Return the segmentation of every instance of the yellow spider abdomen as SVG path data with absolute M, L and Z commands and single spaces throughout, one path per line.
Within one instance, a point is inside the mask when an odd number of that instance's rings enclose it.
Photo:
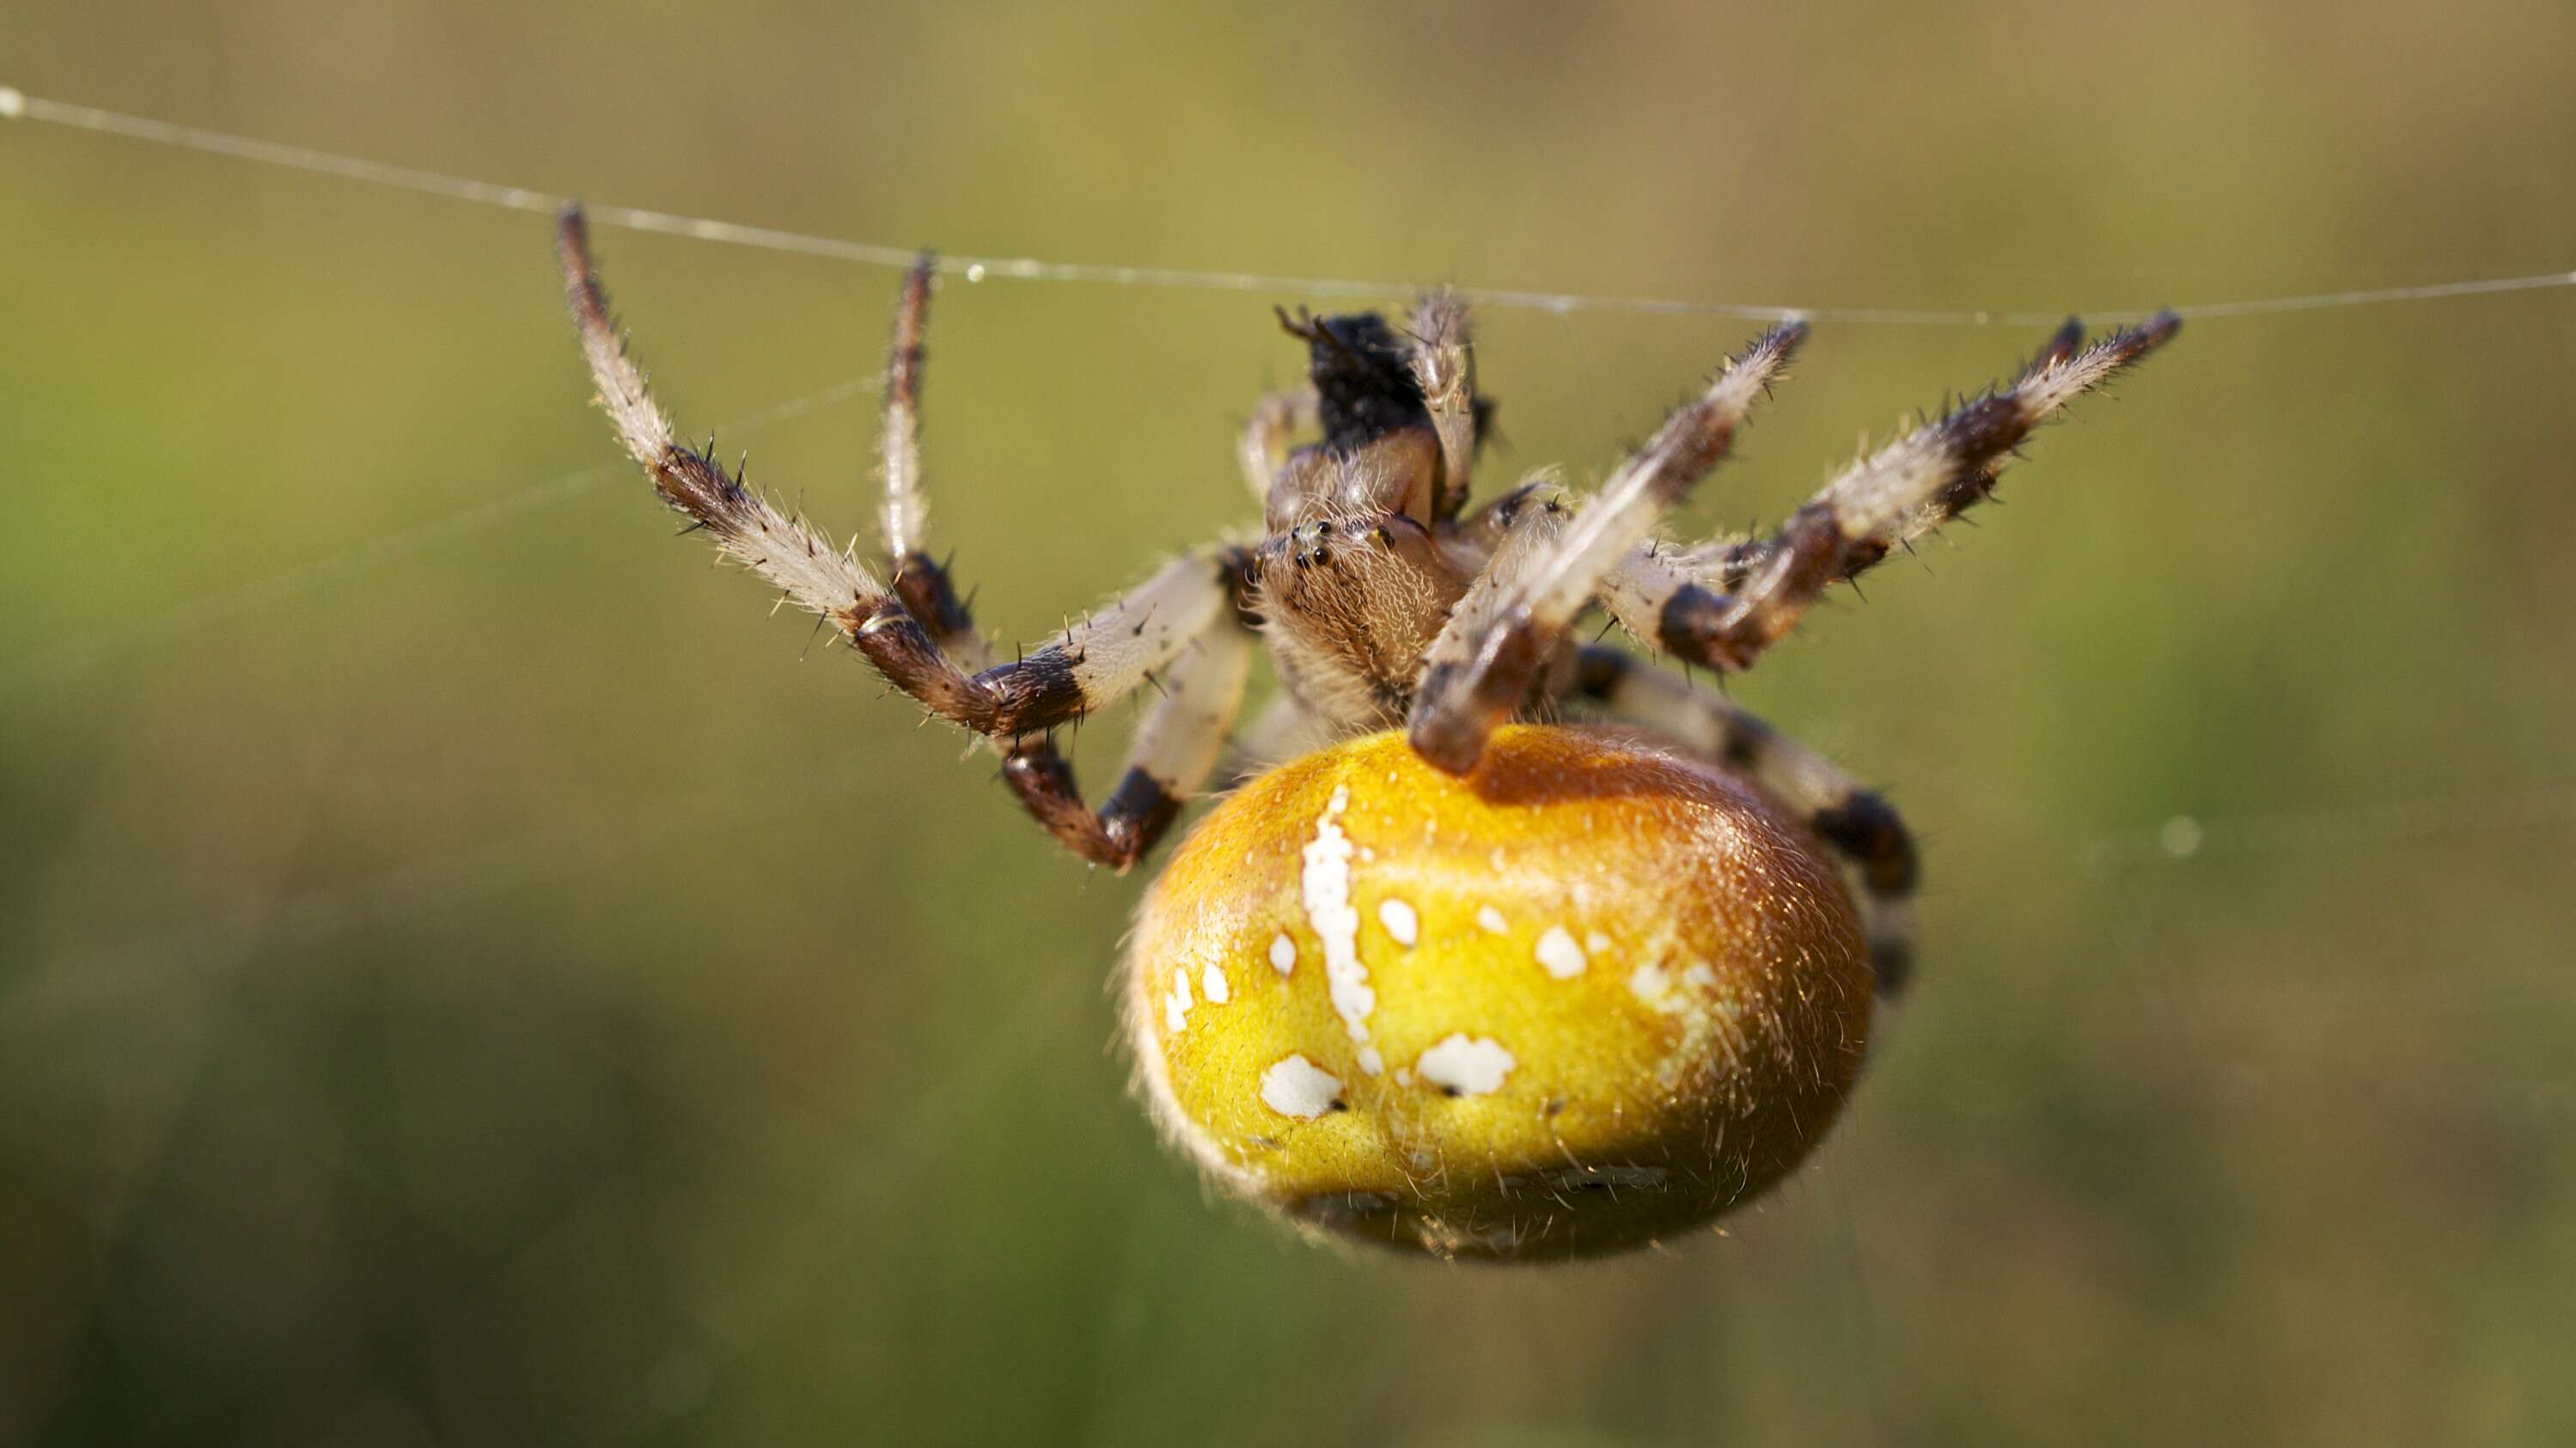
M 1779 1179 L 1812 1148 L 1835 1116 L 1863 1057 L 1872 1008 L 1872 976 L 1849 894 L 1818 841 L 1763 794 L 1726 773 L 1621 733 L 1516 725 L 1495 735 L 1473 775 L 1456 779 L 1423 763 L 1397 733 L 1351 740 L 1269 771 L 1222 804 L 1182 844 L 1146 900 L 1127 963 L 1126 1027 L 1156 1113 L 1175 1141 L 1229 1189 L 1304 1224 L 1448 1256 L 1547 1257 L 1620 1250 L 1704 1223 Z

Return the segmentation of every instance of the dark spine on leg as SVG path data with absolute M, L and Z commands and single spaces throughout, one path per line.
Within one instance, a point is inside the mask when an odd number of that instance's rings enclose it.
M 893 592 L 906 608 L 936 639 L 944 641 L 971 635 L 974 627 L 970 614 L 958 597 L 946 569 L 923 552 L 914 552 L 898 560 L 892 583 Z

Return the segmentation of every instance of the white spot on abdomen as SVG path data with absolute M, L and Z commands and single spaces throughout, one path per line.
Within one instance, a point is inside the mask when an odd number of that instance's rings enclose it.
M 1193 1003 L 1186 971 L 1176 968 L 1173 972 L 1172 988 L 1164 1003 L 1167 1034 L 1177 1034 L 1185 1029 L 1187 1015 Z
M 1508 925 L 1502 914 L 1494 906 L 1486 905 L 1480 908 L 1476 917 L 1478 925 L 1487 932 L 1497 934 L 1507 933 Z
M 1342 1083 L 1300 1054 L 1291 1054 L 1271 1066 L 1263 1075 L 1260 1094 L 1264 1104 L 1281 1114 L 1311 1120 L 1328 1112 L 1339 1095 Z
M 1210 1005 L 1223 1005 L 1230 999 L 1230 989 L 1228 981 L 1217 964 L 1210 962 L 1204 969 L 1202 980 L 1202 991 Z
M 1571 979 L 1583 973 L 1588 962 L 1583 949 L 1562 926 L 1551 926 L 1540 938 L 1536 946 L 1537 959 L 1549 974 L 1559 979 Z
M 1270 962 L 1281 975 L 1286 976 L 1292 972 L 1296 961 L 1296 950 L 1294 942 L 1282 931 L 1275 936 L 1269 947 L 1268 957 Z
M 1461 1095 L 1486 1095 L 1498 1089 L 1515 1064 L 1514 1056 L 1497 1041 L 1490 1038 L 1472 1038 L 1454 1033 L 1423 1052 L 1416 1063 L 1421 1079 Z
M 1630 975 L 1628 984 L 1633 994 L 1649 1004 L 1661 1004 L 1671 992 L 1672 982 L 1670 974 L 1657 963 L 1649 962 L 1639 965 Z
M 1400 899 L 1388 898 L 1380 903 L 1378 914 L 1389 934 L 1401 945 L 1411 947 L 1417 942 L 1419 927 L 1418 915 L 1410 904 Z
M 1323 942 L 1329 996 L 1352 1041 L 1366 1048 L 1369 1039 L 1367 1021 L 1376 1000 L 1356 947 L 1360 918 L 1351 898 L 1353 845 L 1337 821 L 1348 805 L 1348 787 L 1337 786 L 1316 826 L 1315 838 L 1302 849 L 1301 895 L 1309 923 Z M 1375 1051 L 1361 1052 L 1362 1069 L 1376 1075 Z

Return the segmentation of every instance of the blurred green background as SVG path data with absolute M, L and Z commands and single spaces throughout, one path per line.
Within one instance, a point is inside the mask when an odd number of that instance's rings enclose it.
M 927 1442 L 1532 1444 L 2165 1442 L 2526 1443 L 2576 1439 L 2576 744 L 2571 746 L 2576 292 L 2204 319 L 2111 399 L 2043 438 L 1996 508 L 1823 614 L 1734 693 L 1890 789 L 1928 840 L 1922 980 L 1813 1168 L 1719 1233 L 1576 1269 L 1475 1271 L 1316 1248 L 1205 1196 L 1128 1099 L 1104 985 L 1141 881 L 1090 875 L 1021 820 L 979 760 L 674 532 L 587 406 L 542 219 L 23 122 L 0 122 L 0 385 L 11 511 L 0 557 L 0 1442 L 345 1444 Z M 569 5 L 33 2 L 0 14 L 0 81 L 43 95 L 610 201 L 958 252 L 1808 305 L 2102 310 L 2557 271 L 2576 265 L 2576 13 L 2557 3 L 1911 7 Z M 1248 512 L 1229 449 L 1251 395 L 1297 371 L 1263 295 L 993 281 L 942 290 L 927 407 L 936 521 L 995 632 L 1027 639 Z M 827 397 L 719 442 L 837 529 L 869 522 L 871 398 L 895 275 L 838 262 L 606 231 L 607 275 L 684 430 Z M 1591 479 L 1749 325 L 1705 318 L 1490 312 L 1481 359 L 1509 441 L 1488 478 L 1555 460 Z M 1830 324 L 1687 528 L 1777 516 L 1893 418 L 2010 367 L 2037 330 Z M 1081 740 L 1096 780 L 1124 734 L 1124 709 Z

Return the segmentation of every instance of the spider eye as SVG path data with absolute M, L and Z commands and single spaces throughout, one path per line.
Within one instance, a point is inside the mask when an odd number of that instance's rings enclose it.
M 1427 766 L 1393 733 L 1337 745 L 1267 773 L 1220 806 L 1183 845 L 1147 900 L 1127 965 L 1127 1028 L 1157 1113 L 1174 1140 L 1229 1190 L 1310 1226 L 1445 1255 L 1547 1257 L 1630 1248 L 1704 1222 L 1761 1191 L 1797 1164 L 1831 1122 L 1861 1061 L 1871 1014 L 1871 977 L 1850 897 L 1817 840 L 1765 798 L 1726 774 L 1605 732 L 1516 726 L 1498 733 L 1476 772 L 1460 780 Z

